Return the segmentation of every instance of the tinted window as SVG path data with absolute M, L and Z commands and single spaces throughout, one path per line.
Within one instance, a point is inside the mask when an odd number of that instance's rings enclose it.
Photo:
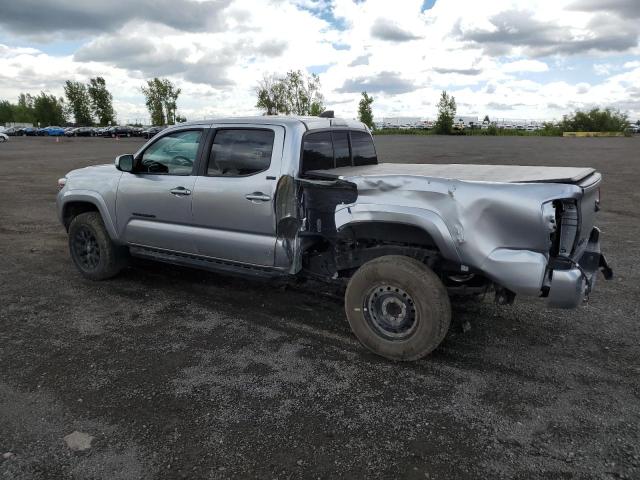
M 332 138 L 330 131 L 318 132 L 305 136 L 303 147 L 302 168 L 302 173 L 313 170 L 317 170 L 330 169 L 334 167 Z
M 375 148 L 372 137 L 365 132 L 353 131 L 351 133 L 351 144 L 353 159 L 353 166 L 377 164 L 377 158 Z
M 201 129 L 186 131 L 174 132 L 159 139 L 146 149 L 143 154 L 140 162 L 137 171 L 141 173 L 156 173 L 176 175 L 187 175 L 191 174 L 196 157 L 202 133 Z
M 333 137 L 333 143 L 335 159 L 335 167 L 339 167 L 350 166 L 351 162 L 349 146 L 348 133 L 347 131 L 335 131 L 332 133 Z
M 210 176 L 240 176 L 251 175 L 268 169 L 270 165 L 274 141 L 274 132 L 270 130 L 248 129 L 226 129 L 216 132 L 211 151 L 207 173 Z

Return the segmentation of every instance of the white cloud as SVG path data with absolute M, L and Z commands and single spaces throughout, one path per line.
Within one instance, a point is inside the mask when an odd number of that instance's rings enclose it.
M 504 64 L 503 64 L 501 68 L 503 72 L 509 73 L 518 72 L 545 72 L 549 70 L 549 67 L 546 63 L 539 60 L 518 60 Z
M 595 74 L 601 76 L 606 76 L 610 75 L 612 70 L 615 67 L 611 64 L 609 63 L 605 63 L 603 64 L 594 64 L 593 67 Z
M 640 116 L 637 89 L 640 68 L 638 38 L 640 23 L 624 16 L 618 4 L 584 8 L 572 0 L 556 0 L 550 9 L 548 0 L 516 1 L 438 0 L 433 8 L 421 13 L 422 0 L 403 0 L 390 7 L 388 0 L 273 0 L 269 1 L 233 0 L 211 2 L 211 21 L 196 18 L 187 10 L 192 2 L 180 0 L 185 10 L 176 20 L 156 13 L 154 22 L 143 21 L 139 15 L 120 21 L 112 16 L 93 33 L 80 38 L 81 45 L 74 55 L 44 54 L 28 36 L 0 34 L 0 97 L 14 101 L 20 92 L 45 90 L 61 96 L 64 79 L 87 80 L 90 76 L 103 75 L 115 98 L 115 106 L 122 121 L 148 117 L 139 88 L 145 79 L 154 75 L 169 76 L 182 90 L 178 110 L 191 119 L 208 116 L 256 114 L 254 87 L 264 74 L 283 73 L 292 69 L 319 69 L 327 105 L 346 117 L 355 116 L 361 87 L 373 92 L 375 116 L 400 115 L 434 116 L 438 93 L 445 88 L 458 98 L 459 112 L 528 118 L 556 117 L 566 110 L 591 105 L 613 105 L 630 111 L 633 116 Z M 76 3 L 80 18 L 84 7 L 88 2 Z M 22 18 L 14 30 L 27 26 Z M 207 12 L 198 1 L 197 13 Z M 199 28 L 212 23 L 216 29 Z M 190 28 L 180 28 L 181 22 Z

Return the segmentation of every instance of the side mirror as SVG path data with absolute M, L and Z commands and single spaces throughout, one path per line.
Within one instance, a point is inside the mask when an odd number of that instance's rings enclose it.
M 125 172 L 132 172 L 134 164 L 134 156 L 131 154 L 124 154 L 116 157 L 115 161 L 115 165 L 118 170 Z

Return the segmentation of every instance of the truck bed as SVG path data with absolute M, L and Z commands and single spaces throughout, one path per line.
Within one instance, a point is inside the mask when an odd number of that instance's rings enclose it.
M 467 181 L 509 183 L 578 183 L 593 174 L 595 170 L 591 168 L 568 167 L 488 165 L 456 164 L 415 164 L 383 163 L 374 165 L 353 166 L 307 172 L 306 173 L 326 178 L 342 178 L 364 176 L 404 175 L 452 179 Z

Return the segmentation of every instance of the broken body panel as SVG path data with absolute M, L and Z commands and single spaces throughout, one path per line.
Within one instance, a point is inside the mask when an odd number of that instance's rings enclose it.
M 465 272 L 479 272 L 496 284 L 516 294 L 531 296 L 549 296 L 550 305 L 570 308 L 578 305 L 590 288 L 595 269 L 588 271 L 579 265 L 586 250 L 599 252 L 599 242 L 590 242 L 597 203 L 596 194 L 601 177 L 591 169 L 547 167 L 382 164 L 359 167 L 348 167 L 310 172 L 319 178 L 338 180 L 355 186 L 357 197 L 356 201 L 337 204 L 335 210 L 335 227 L 337 231 L 362 223 L 377 222 L 416 226 L 428 234 L 442 256 Z M 567 220 L 562 214 L 561 209 L 569 210 L 575 216 Z M 568 248 L 558 251 L 559 241 L 569 242 Z M 566 260 L 563 264 L 557 258 Z

